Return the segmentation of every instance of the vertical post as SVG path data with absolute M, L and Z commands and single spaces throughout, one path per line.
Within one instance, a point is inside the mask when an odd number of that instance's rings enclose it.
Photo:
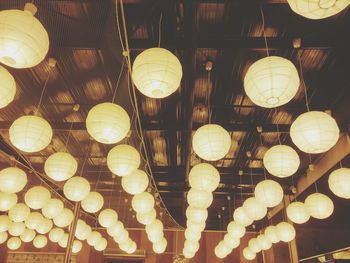
M 72 247 L 74 240 L 77 223 L 79 217 L 80 207 L 80 202 L 76 202 L 74 208 L 74 215 L 73 220 L 70 226 L 70 228 L 68 240 L 66 250 L 65 252 L 64 263 L 70 263 L 71 261 Z
M 294 238 L 290 243 L 289 241 L 288 246 L 290 257 L 290 262 L 293 263 L 298 263 L 299 261 L 297 247 L 296 238 Z M 285 196 L 284 199 L 284 211 L 283 211 L 285 215 L 286 215 L 286 208 L 290 203 L 290 201 L 289 196 Z M 293 222 L 289 220 L 287 216 L 286 216 L 285 216 L 288 223 L 290 223 L 292 226 L 293 224 Z

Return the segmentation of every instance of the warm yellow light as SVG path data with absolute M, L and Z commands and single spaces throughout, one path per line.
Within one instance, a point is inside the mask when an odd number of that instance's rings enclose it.
M 247 260 L 254 260 L 256 256 L 256 252 L 255 254 L 252 250 L 251 252 L 251 249 L 247 247 L 243 249 L 243 257 Z
M 258 242 L 257 238 L 253 238 L 249 240 L 248 245 L 249 249 L 253 252 L 255 253 L 259 253 L 262 249 L 259 242 Z
M 327 196 L 321 193 L 315 193 L 308 196 L 305 201 L 305 204 L 311 216 L 318 219 L 325 219 L 332 215 L 332 214 L 334 210 L 334 206 L 332 200 Z
M 49 233 L 49 240 L 52 242 L 56 243 L 58 242 L 63 238 L 64 234 L 65 234 L 63 229 L 59 228 L 53 228 Z
M 73 218 L 73 212 L 70 210 L 66 208 L 64 208 L 58 216 L 54 217 L 54 219 L 53 220 L 55 225 L 59 227 L 66 227 L 72 222 Z
M 25 224 L 22 222 L 12 222 L 9 227 L 8 231 L 10 235 L 15 236 L 20 236 L 25 230 Z
M 192 146 L 195 153 L 201 158 L 208 161 L 215 161 L 223 158 L 229 152 L 231 145 L 231 137 L 229 133 L 225 129 L 219 125 L 215 124 L 208 124 L 203 126 L 202 126 L 197 130 L 193 136 Z
M 196 221 L 198 222 L 190 221 L 192 220 L 188 220 L 186 221 L 187 229 L 190 229 L 188 230 L 196 232 L 200 232 L 204 231 L 206 224 L 206 223 L 202 221 L 203 222 Z
M 250 218 L 243 208 L 244 207 L 239 207 L 234 211 L 233 216 L 234 221 L 235 221 L 239 224 L 245 227 L 251 225 L 253 223 L 253 219 Z
M 47 203 L 42 209 L 42 214 L 47 218 L 52 219 L 60 214 L 64 207 L 64 205 L 62 201 L 60 199 L 52 198 Z
M 87 239 L 87 243 L 91 246 L 95 246 L 100 240 L 102 237 L 102 236 L 99 232 L 95 231 L 92 231 L 88 237 Z
M 119 248 L 125 252 L 129 249 L 133 242 L 130 238 L 127 238 L 126 240 L 120 243 L 118 243 Z
M 132 242 L 129 246 L 125 252 L 128 254 L 132 254 L 135 253 L 135 252 L 137 248 L 137 246 L 135 242 Z
M 0 192 L 0 211 L 3 212 L 8 211 L 10 209 L 17 203 L 18 199 L 16 194 L 12 193 L 6 193 Z
M 151 224 L 147 225 L 146 225 L 145 229 L 149 239 L 153 242 L 155 242 L 159 241 L 159 237 L 163 237 L 163 230 L 164 228 L 162 223 L 160 220 L 156 219 Z M 152 241 L 153 240 L 155 241 Z
M 127 230 L 123 229 L 118 235 L 113 237 L 114 241 L 120 246 L 120 245 L 126 243 L 129 238 L 129 234 Z
M 226 257 L 231 251 L 229 251 L 228 247 L 224 245 L 220 242 L 215 248 L 214 252 L 217 258 L 222 259 Z
M 106 239 L 105 238 L 101 238 L 94 247 L 96 249 L 94 250 L 101 251 L 102 251 L 106 249 L 107 245 L 108 244 Z
M 196 231 L 190 228 L 187 228 L 185 231 L 185 238 L 190 241 L 199 241 L 201 237 L 201 231 Z
M 51 198 L 51 194 L 49 190 L 42 186 L 34 186 L 27 191 L 24 196 L 25 204 L 26 202 L 27 206 L 34 210 L 43 208 Z
M 166 49 L 160 48 L 150 48 L 139 54 L 136 58 L 133 65 L 132 78 L 135 85 L 140 92 L 146 96 L 153 98 L 163 98 L 168 96 L 175 92 L 179 88 L 182 77 L 182 67 L 180 62 L 176 56 Z
M 26 219 L 25 222 L 26 227 L 30 229 L 35 230 L 40 225 L 43 220 L 43 217 L 41 213 L 37 212 L 31 212 Z
M 145 213 L 150 211 L 153 209 L 155 202 L 154 198 L 151 194 L 147 192 L 143 192 L 134 196 L 132 199 L 132 208 L 138 213 Z
M 294 202 L 289 204 L 286 210 L 288 218 L 294 223 L 301 224 L 306 223 L 310 218 L 310 214 L 307 208 L 304 203 L 300 202 Z
M 16 83 L 12 75 L 4 67 L 0 66 L 0 77 L 1 81 L 0 88 L 0 108 L 4 108 L 5 107 L 13 101 L 16 93 Z M 1 16 L 1 11 L 0 13 L 0 18 Z
M 284 193 L 282 188 L 278 182 L 271 180 L 263 180 L 257 184 L 255 188 L 254 193 L 256 200 L 259 200 L 260 203 L 267 207 L 273 207 L 277 205 L 282 201 Z
M 350 169 L 348 168 L 341 168 L 335 170 L 329 175 L 328 184 L 330 189 L 336 196 L 347 199 L 350 199 Z
M 47 245 L 48 241 L 47 237 L 43 235 L 38 235 L 34 238 L 33 243 L 34 247 L 38 248 L 40 248 L 38 249 L 43 248 Z
M 65 152 L 56 152 L 48 157 L 48 158 L 45 162 L 44 169 L 47 176 L 56 181 L 63 181 L 67 180 L 73 176 L 76 172 L 78 167 L 78 164 L 74 157 L 70 154 Z
M 251 197 L 246 200 L 245 200 L 243 204 L 243 208 L 247 215 L 251 218 L 256 221 L 261 219 L 264 218 L 267 212 L 267 210 L 266 206 L 261 203 L 254 197 Z
M 8 237 L 8 236 L 7 232 L 0 232 L 0 244 L 1 244 L 5 243 Z
M 29 229 L 25 229 L 25 230 L 20 236 L 20 238 L 23 242 L 28 243 L 28 242 L 32 242 L 36 234 L 34 230 Z
M 257 241 L 259 245 L 262 250 L 267 250 L 271 248 L 272 244 L 272 243 L 265 235 L 261 234 L 257 237 Z
M 27 218 L 30 213 L 30 210 L 28 206 L 23 203 L 17 203 L 16 205 L 11 208 L 8 212 L 8 215 L 11 220 L 15 222 L 23 222 Z
M 51 219 L 45 218 L 44 218 L 41 223 L 36 229 L 36 231 L 40 234 L 45 234 L 49 232 L 52 228 L 53 227 L 53 223 Z
M 138 213 L 136 214 L 136 218 L 138 222 L 144 225 L 147 225 L 153 222 L 156 218 L 156 211 L 157 210 L 153 209 L 151 211 L 144 213 Z
M 81 205 L 83 209 L 83 210 L 89 213 L 95 213 L 97 212 L 103 207 L 104 203 L 104 199 L 102 195 L 100 193 L 96 192 L 91 192 L 81 201 Z
M 91 188 L 88 180 L 80 176 L 74 176 L 65 182 L 63 189 L 63 192 L 66 198 L 72 201 L 77 202 L 82 201 L 89 193 Z
M 230 250 L 234 250 L 233 249 L 238 247 L 240 244 L 240 239 L 236 237 L 232 236 L 228 233 L 226 233 L 224 237 L 224 240 L 223 241 L 226 246 L 230 248 Z
M 0 191 L 6 193 L 16 193 L 22 191 L 25 186 L 27 183 L 27 177 L 26 173 L 22 170 L 16 167 L 10 167 L 4 169 L 0 171 Z
M 113 226 L 116 222 L 117 224 L 118 219 L 118 215 L 116 211 L 112 209 L 105 209 L 101 211 L 98 217 L 99 224 L 104 227 L 107 228 Z
M 107 228 L 107 231 L 108 235 L 113 236 L 111 237 L 115 237 L 117 236 L 124 231 L 124 226 L 122 222 L 121 221 L 117 221 L 117 222 L 112 225 L 112 226 Z
M 186 210 L 186 216 L 188 220 L 195 222 L 205 222 L 208 216 L 208 212 L 207 209 L 193 208 L 195 207 L 189 206 Z
M 7 244 L 8 249 L 12 250 L 16 250 L 21 246 L 21 242 L 20 238 L 16 237 L 10 237 L 12 238 L 8 239 Z
M 185 249 L 193 253 L 196 253 L 198 251 L 199 247 L 199 242 L 192 241 L 186 240 L 185 239 L 184 248 Z
M 187 259 L 190 259 L 194 257 L 195 253 L 196 252 L 189 251 L 188 249 L 184 248 L 182 252 L 184 257 Z
M 215 190 L 218 186 L 220 182 L 220 175 L 216 168 L 210 164 L 206 163 L 196 164 L 190 171 L 189 176 L 189 183 L 191 187 L 197 190 L 209 191 L 211 192 Z
M 73 242 L 72 249 L 72 253 L 74 253 L 75 254 L 80 252 L 82 248 L 82 246 L 83 246 L 81 241 L 77 240 L 74 240 Z
M 126 136 L 130 129 L 130 119 L 126 111 L 120 106 L 116 104 L 110 103 L 102 103 L 93 107 L 89 112 L 86 121 L 86 127 L 89 134 L 97 141 L 101 143 L 108 144 L 113 144 L 118 142 L 122 140 Z
M 277 231 L 279 239 L 284 242 L 288 242 L 292 241 L 295 237 L 296 233 L 294 227 L 290 224 L 286 222 L 282 222 L 278 224 L 277 225 Z
M 3 232 L 8 231 L 9 228 L 12 222 L 7 215 L 0 215 L 0 232 Z
M 163 237 L 161 240 L 156 243 L 154 243 L 152 247 L 154 252 L 157 254 L 161 254 L 165 252 L 167 245 L 167 240 Z
M 270 241 L 270 242 L 274 243 L 278 243 L 280 240 L 278 236 L 278 234 L 277 227 L 272 225 L 269 226 L 265 229 L 264 234 Z
M 245 227 L 241 225 L 234 221 L 232 221 L 228 224 L 227 229 L 227 231 L 232 237 L 239 238 L 243 237 L 246 231 Z
M 187 196 L 187 200 L 189 205 L 195 208 L 204 209 L 208 208 L 211 204 L 213 200 L 213 194 L 210 192 L 199 190 L 193 188 L 188 192 Z
M 125 144 L 121 144 L 114 147 L 110 150 L 107 156 L 107 165 L 110 170 L 110 171 L 119 176 L 124 176 L 128 175 L 132 173 L 139 168 L 141 161 L 140 155 L 138 151 L 133 147 L 129 145 Z
M 63 248 L 66 248 L 68 244 L 68 240 L 69 236 L 68 233 L 64 233 L 62 237 L 58 242 L 58 245 Z
M 75 237 L 79 239 L 80 240 L 85 240 L 88 236 L 91 233 L 88 230 L 89 228 L 87 224 L 83 220 L 79 219 L 78 219 L 75 233 Z
M 339 129 L 335 119 L 328 114 L 324 112 L 316 111 L 311 111 L 301 114 L 292 124 L 290 130 L 290 135 L 293 142 L 299 149 L 307 153 L 314 153 L 312 154 L 322 153 L 327 151 L 335 145 L 338 140 L 339 136 Z
M 143 171 L 139 169 L 138 169 L 126 176 L 122 177 L 121 184 L 124 191 L 130 194 L 134 195 L 139 194 L 143 192 L 147 189 L 149 182 L 149 180 L 147 174 Z

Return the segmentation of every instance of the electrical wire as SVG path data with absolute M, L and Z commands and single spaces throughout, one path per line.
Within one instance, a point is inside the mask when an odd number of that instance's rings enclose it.
M 265 19 L 263 11 L 262 6 L 260 6 L 260 11 L 262 20 L 262 24 L 263 34 L 265 44 L 267 56 L 269 57 L 269 50 L 266 36 L 265 31 Z
M 300 52 L 297 52 L 298 59 L 300 71 L 301 78 L 303 87 L 304 87 L 304 91 L 306 107 L 308 112 L 310 111 L 309 105 L 309 101 L 308 97 L 307 88 L 304 78 L 303 69 L 301 61 Z
M 122 74 L 124 71 L 125 62 L 125 58 L 123 57 L 121 66 L 117 80 L 115 89 L 114 90 L 112 99 L 112 103 L 114 103 L 116 95 L 117 90 L 119 86 L 119 84 Z
M 41 105 L 44 93 L 46 89 L 48 81 L 49 81 L 50 75 L 52 70 L 50 67 L 50 71 L 49 69 L 48 75 L 44 83 L 44 86 L 43 86 L 39 101 L 34 113 L 34 115 L 37 115 Z
M 160 47 L 161 43 L 161 39 L 162 23 L 163 13 L 161 12 L 159 21 L 158 34 L 159 34 L 158 37 L 158 47 Z

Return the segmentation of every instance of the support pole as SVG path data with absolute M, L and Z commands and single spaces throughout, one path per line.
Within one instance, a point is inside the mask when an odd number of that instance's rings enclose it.
M 72 248 L 74 240 L 77 223 L 79 216 L 80 208 L 81 204 L 80 202 L 76 202 L 74 208 L 74 215 L 73 220 L 70 226 L 69 236 L 68 239 L 66 250 L 65 252 L 64 263 L 70 263 L 71 261 Z

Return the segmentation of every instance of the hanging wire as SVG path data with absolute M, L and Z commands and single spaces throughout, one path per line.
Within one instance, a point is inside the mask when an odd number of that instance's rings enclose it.
M 46 89 L 48 81 L 49 81 L 50 75 L 52 71 L 51 67 L 48 73 L 48 75 L 44 83 L 44 86 L 43 86 L 39 101 L 34 113 L 34 115 L 37 115 L 41 105 L 44 93 Z
M 304 78 L 302 63 L 301 62 L 300 51 L 297 52 L 299 66 L 301 78 L 303 87 L 304 87 L 304 91 L 306 107 L 308 112 L 310 111 L 309 105 L 309 101 L 308 97 L 307 88 Z
M 316 193 L 318 193 L 318 189 L 317 182 L 316 180 L 314 184 Z
M 101 177 L 102 169 L 102 165 L 100 165 L 99 168 L 98 176 L 94 189 L 94 191 L 97 191 L 99 182 Z
M 70 136 L 73 126 L 74 123 L 72 122 L 70 126 L 70 128 L 68 132 L 68 134 L 65 145 L 65 152 L 69 151 L 68 150 L 67 148 L 70 138 Z
M 207 77 L 208 93 L 208 120 L 209 124 L 211 124 L 212 112 L 211 101 L 211 97 L 212 89 L 210 89 L 211 85 L 210 86 L 211 82 L 211 71 L 207 71 Z
M 279 124 L 277 122 L 276 126 L 277 130 L 278 141 L 281 146 L 282 144 L 280 136 Z M 275 112 L 277 116 L 278 111 L 277 113 L 277 108 L 275 108 Z
M 161 12 L 159 21 L 158 34 L 159 34 L 158 37 L 158 47 L 160 47 L 161 43 L 161 39 L 162 23 L 163 13 Z
M 266 170 L 263 164 L 263 169 L 264 177 L 265 181 L 267 179 Z M 262 147 L 264 147 L 262 137 L 262 135 L 261 132 L 259 138 L 260 136 L 260 143 Z
M 125 51 L 125 49 L 122 36 L 121 31 L 119 20 L 119 15 L 118 4 L 119 0 L 116 0 L 116 19 L 117 29 L 119 37 L 119 40 L 123 51 Z
M 108 204 L 108 208 L 112 207 L 111 206 L 111 202 L 114 189 L 114 187 L 116 176 L 115 176 L 112 181 L 112 186 L 109 198 Z
M 267 57 L 269 57 L 269 50 L 266 36 L 265 31 L 265 19 L 263 11 L 262 6 L 260 6 L 260 10 L 262 21 L 262 23 L 263 35 L 266 49 Z
M 80 173 L 82 177 L 83 175 L 83 173 L 86 162 L 89 157 L 91 145 L 92 144 L 92 140 L 89 140 L 89 143 L 88 148 L 85 155 L 84 159 L 81 169 Z
M 291 176 L 292 182 L 293 187 L 297 187 L 295 186 L 294 175 Z M 295 194 L 294 195 L 295 201 L 298 201 L 297 197 L 297 193 Z
M 343 168 L 342 161 L 342 160 L 339 161 L 340 167 L 341 168 Z
M 112 99 L 112 103 L 114 103 L 116 95 L 119 85 L 120 80 L 123 72 L 124 72 L 125 61 L 125 57 L 123 57 L 122 62 L 119 73 L 118 78 L 116 84 L 116 86 L 114 90 Z

